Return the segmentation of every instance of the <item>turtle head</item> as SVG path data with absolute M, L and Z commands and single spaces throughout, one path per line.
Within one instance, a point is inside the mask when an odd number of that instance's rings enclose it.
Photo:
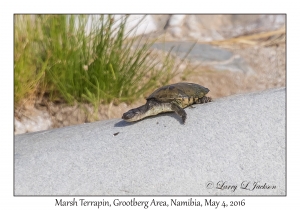
M 123 114 L 122 119 L 128 122 L 139 121 L 137 120 L 141 119 L 141 113 L 139 109 L 137 107 L 136 109 L 132 109 L 128 111 Z
M 123 114 L 122 119 L 123 119 L 128 122 L 130 122 L 137 121 L 149 116 L 156 115 L 162 112 L 173 111 L 171 108 L 171 103 L 163 103 L 159 102 L 154 99 L 148 99 L 146 104 L 137 108 L 129 110 L 129 111 Z
M 132 109 L 128 111 L 123 114 L 122 119 L 128 122 L 138 121 L 139 120 L 145 117 L 145 113 L 147 110 L 148 109 L 146 105 L 142 105 L 144 106 L 141 106 L 137 108 Z
M 158 114 L 161 111 L 157 111 L 159 110 L 159 105 L 160 103 L 155 100 L 151 99 L 149 101 L 148 99 L 146 104 L 134 109 L 132 109 L 124 113 L 122 117 L 125 121 L 130 122 L 137 121 L 149 116 Z

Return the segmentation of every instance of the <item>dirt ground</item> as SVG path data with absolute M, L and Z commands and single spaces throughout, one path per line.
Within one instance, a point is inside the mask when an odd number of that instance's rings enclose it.
M 281 43 L 267 46 L 263 45 L 254 45 L 243 46 L 239 45 L 231 46 L 220 46 L 242 57 L 255 73 L 251 74 L 247 74 L 236 72 L 222 71 L 211 69 L 200 65 L 188 74 L 185 71 L 177 75 L 169 84 L 184 81 L 197 83 L 210 89 L 208 95 L 214 99 L 225 97 L 230 95 L 258 91 L 273 88 L 286 86 L 286 48 L 285 41 Z M 85 104 L 81 105 L 69 106 L 65 104 L 55 104 L 44 100 L 37 103 L 33 106 L 18 110 L 14 116 L 21 121 L 25 118 L 32 118 L 32 116 L 47 112 L 51 119 L 52 123 L 52 128 L 56 128 L 70 125 L 81 124 L 83 123 L 116 118 L 121 118 L 122 114 L 128 110 L 144 104 L 146 100 L 141 99 L 132 104 L 128 104 L 122 103 L 118 105 L 111 104 L 107 105 L 102 105 L 97 113 L 93 115 L 93 108 L 89 105 Z

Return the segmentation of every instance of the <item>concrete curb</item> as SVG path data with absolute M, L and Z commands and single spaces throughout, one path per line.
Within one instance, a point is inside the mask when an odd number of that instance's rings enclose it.
M 193 108 L 185 108 L 188 116 L 185 126 L 181 124 L 181 119 L 173 113 L 163 114 L 134 123 L 128 123 L 119 119 L 98 122 L 20 135 L 15 136 L 14 189 L 14 195 L 196 195 L 286 195 L 286 117 L 285 88 L 278 88 L 256 93 L 233 96 L 216 100 L 212 103 L 197 105 Z

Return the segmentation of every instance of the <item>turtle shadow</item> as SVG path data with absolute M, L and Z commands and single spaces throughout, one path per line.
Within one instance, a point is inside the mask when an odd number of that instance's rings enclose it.
M 124 127 L 132 125 L 138 122 L 128 122 L 124 120 L 122 120 L 120 121 L 116 123 L 115 123 L 114 127 Z
M 128 122 L 124 120 L 118 121 L 120 122 L 115 123 L 114 127 L 124 127 L 133 125 L 141 122 L 144 121 L 155 118 L 157 118 L 157 123 L 159 123 L 159 118 L 164 116 L 167 117 L 171 117 L 177 120 L 180 124 L 184 125 L 182 121 L 182 118 L 176 114 L 171 112 L 167 113 L 163 113 L 158 115 L 152 116 L 150 116 L 141 120 L 133 122 Z

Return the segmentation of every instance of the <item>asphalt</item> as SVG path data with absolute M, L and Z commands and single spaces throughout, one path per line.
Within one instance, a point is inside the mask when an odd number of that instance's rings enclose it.
M 150 195 L 271 195 L 286 195 L 286 88 L 280 88 L 261 92 L 227 97 L 206 104 L 194 105 L 195 108 L 186 108 L 187 116 L 186 124 L 182 124 L 180 118 L 173 113 L 167 113 L 148 118 L 135 123 L 128 123 L 120 119 L 104 121 L 20 135 L 16 135 L 14 141 L 14 195 Z

